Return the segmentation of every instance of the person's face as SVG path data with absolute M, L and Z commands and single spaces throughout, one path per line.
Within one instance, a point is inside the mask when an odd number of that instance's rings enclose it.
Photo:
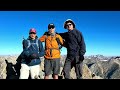
M 36 35 L 36 33 L 33 33 L 33 32 L 29 34 L 32 39 L 35 39 Z
M 73 24 L 69 22 L 69 23 L 66 24 L 66 28 L 69 30 L 73 30 Z
M 55 27 L 51 27 L 48 29 L 50 33 L 54 33 L 55 31 Z

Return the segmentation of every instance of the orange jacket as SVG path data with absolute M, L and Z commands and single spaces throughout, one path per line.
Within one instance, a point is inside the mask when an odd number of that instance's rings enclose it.
M 44 35 L 38 39 L 42 42 L 45 42 L 45 58 L 48 59 L 53 59 L 60 58 L 61 54 L 60 56 L 60 52 L 58 44 L 56 40 L 56 38 L 60 38 L 59 39 L 61 43 L 62 44 L 63 44 L 63 40 L 61 36 L 57 34 L 54 36 L 49 36 L 51 35 L 47 36 L 49 35 Z

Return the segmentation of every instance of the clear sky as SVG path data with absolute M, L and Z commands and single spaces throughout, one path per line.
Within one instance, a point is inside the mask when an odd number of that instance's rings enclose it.
M 64 32 L 68 31 L 64 29 L 63 26 L 64 21 L 69 18 L 73 20 L 75 22 L 76 26 L 77 29 L 81 31 L 84 37 L 86 45 L 86 50 L 87 50 L 85 55 L 93 55 L 100 54 L 108 56 L 120 56 L 120 11 L 0 11 L 0 55 L 5 55 L 20 54 L 22 51 L 22 45 L 23 35 L 25 39 L 26 38 L 27 38 L 29 34 L 28 33 L 30 28 L 36 28 L 38 37 L 42 36 L 45 31 L 47 31 L 47 27 L 49 23 L 54 23 L 56 27 L 56 31 L 60 33 L 60 32 Z M 66 54 L 67 53 L 65 48 L 62 48 L 61 52 L 62 54 Z

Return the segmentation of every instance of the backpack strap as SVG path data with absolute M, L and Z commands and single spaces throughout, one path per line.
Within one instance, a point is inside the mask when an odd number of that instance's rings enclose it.
M 35 44 L 37 45 L 38 49 L 39 52 L 39 46 L 38 42 L 39 40 L 37 38 Z M 30 42 L 31 41 L 27 39 L 28 44 L 27 49 L 29 48 L 31 44 Z
M 29 45 L 31 45 L 30 40 L 27 39 L 28 44 L 27 49 L 31 46 Z
M 60 40 L 60 39 L 55 36 L 56 40 L 58 44 L 60 50 L 62 48 L 62 44 Z
M 55 35 L 55 37 L 55 38 L 58 44 L 60 50 L 62 47 L 62 45 L 59 38 L 56 37 L 57 36 L 57 32 Z M 45 34 L 45 43 L 46 41 L 46 40 L 48 36 L 49 35 Z M 46 45 L 45 46 L 46 48 Z
M 39 42 L 38 41 L 40 40 L 36 39 L 36 44 L 38 48 L 38 54 L 39 52 Z

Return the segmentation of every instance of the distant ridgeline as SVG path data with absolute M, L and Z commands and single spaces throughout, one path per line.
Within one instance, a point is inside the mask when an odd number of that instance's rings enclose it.
M 85 56 L 85 60 L 83 62 L 82 71 L 83 69 L 82 73 L 83 71 L 82 75 L 83 79 L 96 79 L 94 78 L 101 79 L 120 79 L 120 73 L 119 75 L 120 69 L 120 58 L 119 56 L 113 57 L 106 57 L 102 55 L 94 55 L 90 56 Z M 0 56 L 0 79 L 6 79 L 7 75 L 10 75 L 8 70 L 9 66 L 15 66 L 16 62 L 16 60 L 18 57 L 18 55 L 13 56 L 9 55 L 7 57 L 7 55 L 5 56 Z M 60 64 L 60 72 L 61 72 L 64 66 L 65 58 L 66 60 L 66 55 L 64 55 L 61 57 Z M 74 70 L 76 69 L 73 68 L 70 73 L 72 79 L 76 79 L 76 76 L 74 75 L 76 75 Z M 45 71 L 44 70 L 44 58 L 43 56 L 41 66 L 41 70 Z M 44 72 L 40 72 L 41 77 L 45 77 L 43 76 L 44 74 Z M 12 74 L 16 74 L 13 72 L 12 70 Z M 6 63 L 5 60 L 9 61 Z M 9 64 L 8 66 L 7 64 L 8 62 Z M 14 71 L 14 68 L 13 69 Z

